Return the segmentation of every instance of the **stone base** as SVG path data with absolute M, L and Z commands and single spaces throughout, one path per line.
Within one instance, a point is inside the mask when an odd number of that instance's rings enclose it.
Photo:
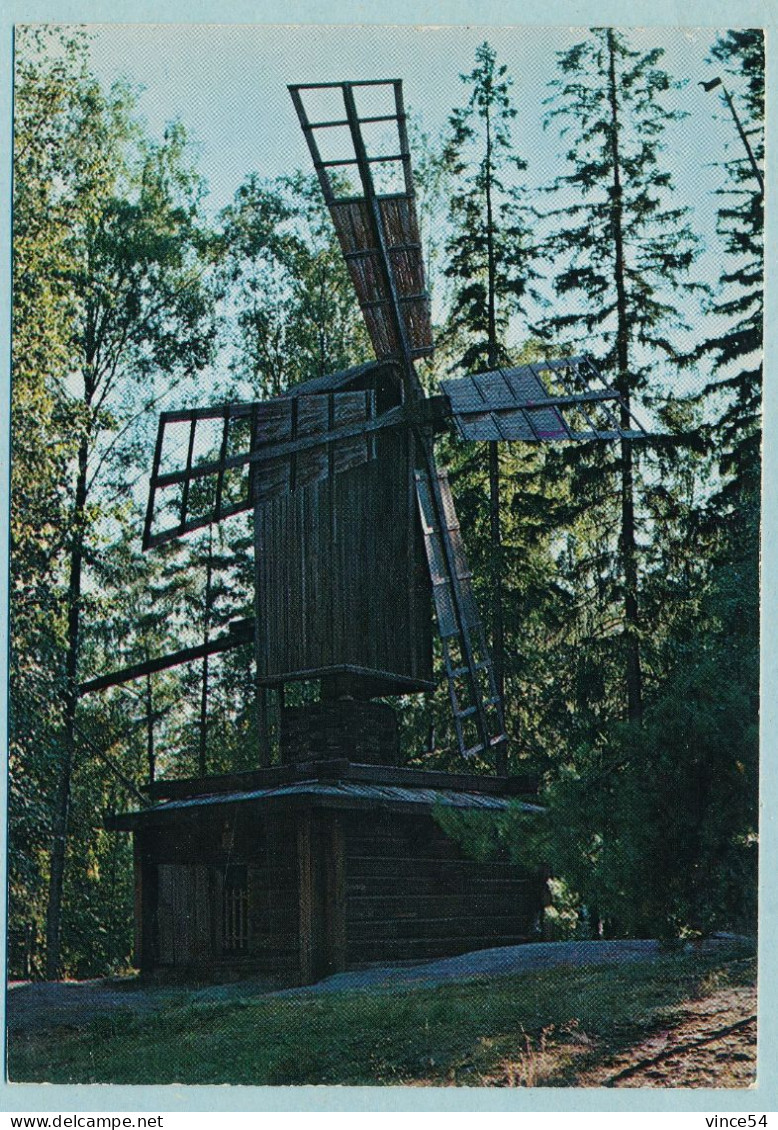
M 298 707 L 284 707 L 281 712 L 280 743 L 281 755 L 283 763 L 298 763 L 310 761 L 344 759 L 357 763 L 370 764 L 397 765 L 399 761 L 399 743 L 396 713 L 388 704 L 352 699 L 340 699 Z

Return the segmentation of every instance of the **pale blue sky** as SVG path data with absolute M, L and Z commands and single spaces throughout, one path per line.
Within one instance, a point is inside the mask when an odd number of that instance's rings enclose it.
M 513 80 L 512 96 L 519 114 L 512 125 L 515 148 L 527 161 L 526 183 L 531 188 L 546 185 L 566 169 L 557 124 L 542 128 L 550 80 L 556 76 L 556 55 L 587 36 L 586 28 L 339 25 L 317 26 L 210 24 L 94 25 L 91 64 L 104 83 L 123 75 L 142 88 L 139 107 L 152 133 L 160 137 L 168 120 L 180 118 L 197 147 L 199 167 L 209 185 L 208 207 L 214 212 L 225 206 L 246 176 L 254 170 L 267 177 L 312 167 L 286 84 L 365 78 L 403 78 L 405 101 L 433 139 L 445 128 L 452 107 L 463 104 L 468 92 L 459 75 L 473 69 L 476 47 L 487 38 Z M 667 132 L 667 160 L 677 182 L 679 201 L 694 207 L 693 224 L 710 250 L 695 269 L 695 277 L 715 284 L 721 271 L 720 244 L 715 235 L 716 190 L 724 181 L 716 162 L 741 150 L 733 125 L 717 94 L 705 94 L 697 83 L 717 73 L 705 60 L 716 37 L 715 29 L 649 28 L 629 30 L 629 42 L 635 50 L 665 49 L 661 65 L 686 85 L 669 93 L 664 105 L 689 114 Z M 535 192 L 531 201 L 541 208 L 553 207 L 552 198 Z M 702 385 L 706 378 L 702 372 L 684 374 L 684 383 Z M 526 337 L 526 327 L 517 325 L 512 335 L 516 343 Z M 696 308 L 690 307 L 691 321 L 699 317 Z
M 472 70 L 476 45 L 487 39 L 497 49 L 498 59 L 508 65 L 519 115 L 513 132 L 517 147 L 529 160 L 529 183 L 546 181 L 561 167 L 557 158 L 562 148 L 554 130 L 542 131 L 542 104 L 555 71 L 555 54 L 584 37 L 585 29 L 528 27 L 469 27 L 221 25 L 95 25 L 92 58 L 96 73 L 107 81 L 122 74 L 144 87 L 140 105 L 152 131 L 159 134 L 168 120 L 180 117 L 200 147 L 201 167 L 210 185 L 212 208 L 222 207 L 248 172 L 257 170 L 268 177 L 311 165 L 286 87 L 287 83 L 337 81 L 349 78 L 403 78 L 406 103 L 419 114 L 425 129 L 434 135 L 444 126 L 451 107 L 462 103 L 464 88 L 459 73 Z M 713 29 L 653 28 L 630 31 L 630 39 L 636 48 L 664 47 L 666 68 L 676 77 L 690 79 L 688 87 L 672 96 L 673 104 L 691 114 L 672 139 L 680 173 L 689 175 L 684 189 L 701 204 L 719 176 L 706 166 L 720 157 L 728 144 L 738 144 L 730 124 L 724 119 L 717 95 L 705 94 L 695 83 L 717 72 L 704 60 L 715 37 Z

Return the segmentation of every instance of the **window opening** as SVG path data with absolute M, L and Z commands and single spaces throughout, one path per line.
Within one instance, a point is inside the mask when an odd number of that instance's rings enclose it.
M 246 953 L 248 949 L 248 886 L 247 867 L 243 865 L 230 865 L 225 868 L 223 887 L 222 912 L 222 950 L 225 955 Z

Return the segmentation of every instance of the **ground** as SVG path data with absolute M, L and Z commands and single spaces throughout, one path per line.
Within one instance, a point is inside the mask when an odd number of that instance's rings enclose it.
M 598 1068 L 583 1073 L 578 1082 L 579 1086 L 659 1087 L 748 1087 L 755 1082 L 757 1041 L 756 990 L 751 986 L 720 990 L 702 1001 L 690 1002 L 682 1013 L 683 1017 L 671 1026 L 663 1027 L 649 1037 Z
M 12 985 L 8 999 L 10 1079 L 61 1082 L 141 1082 L 328 1083 L 498 1086 L 661 1087 L 746 1087 L 754 1084 L 756 1065 L 756 990 L 752 948 L 743 940 L 719 938 L 694 951 L 666 956 L 651 942 L 550 943 L 491 950 L 409 967 L 340 974 L 307 988 L 272 992 L 259 981 L 191 988 L 148 986 L 129 980 Z

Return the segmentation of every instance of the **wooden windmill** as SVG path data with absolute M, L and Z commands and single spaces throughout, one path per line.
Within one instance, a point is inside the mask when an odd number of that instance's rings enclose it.
M 440 395 L 426 397 L 413 363 L 433 351 L 433 342 L 400 80 L 292 86 L 290 90 L 377 359 L 348 371 L 310 381 L 272 400 L 164 413 L 160 418 L 144 534 L 146 549 L 246 510 L 255 511 L 256 615 L 253 628 L 260 684 L 280 688 L 294 680 L 321 679 L 326 697 L 343 701 L 433 689 L 430 603 L 434 604 L 459 749 L 463 756 L 490 756 L 506 739 L 502 708 L 474 597 L 448 480 L 434 462 L 434 436 L 453 426 L 462 440 L 540 443 L 641 438 L 645 433 L 614 389 L 604 387 L 593 364 L 587 357 L 572 357 L 442 381 Z M 125 678 L 246 641 L 239 631 L 219 641 L 122 672 Z M 336 102 L 335 112 L 312 121 L 305 106 L 324 97 Z M 108 676 L 81 689 L 91 689 L 121 680 Z M 329 156 L 333 137 L 348 144 Z

